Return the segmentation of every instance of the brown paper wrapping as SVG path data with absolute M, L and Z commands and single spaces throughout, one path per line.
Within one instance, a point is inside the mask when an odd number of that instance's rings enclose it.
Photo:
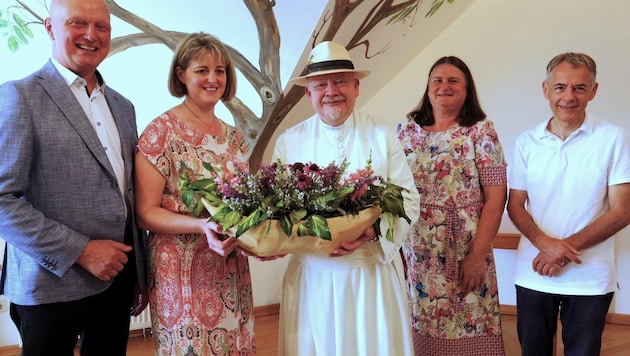
M 370 207 L 361 211 L 356 215 L 348 215 L 326 219 L 332 236 L 332 241 L 325 240 L 314 236 L 298 236 L 296 232 L 298 223 L 293 226 L 293 232 L 288 238 L 277 220 L 267 220 L 243 233 L 237 240 L 240 247 L 258 256 L 264 257 L 294 253 L 314 253 L 329 254 L 343 242 L 353 241 L 360 237 L 365 229 L 371 226 L 379 216 L 381 212 L 380 207 Z M 210 206 L 205 200 L 204 204 L 211 214 L 218 208 Z M 232 228 L 228 233 L 233 235 L 236 229 Z

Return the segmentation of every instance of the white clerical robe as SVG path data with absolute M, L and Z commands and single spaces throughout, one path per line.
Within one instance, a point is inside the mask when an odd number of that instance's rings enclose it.
M 404 272 L 399 251 L 410 225 L 403 219 L 398 219 L 394 232 L 394 244 L 381 237 L 380 241 L 368 242 L 348 256 L 339 257 L 311 254 L 293 254 L 284 277 L 280 314 L 279 355 L 293 356 L 400 355 L 413 355 L 413 345 L 410 327 L 410 315 L 404 284 Z M 355 111 L 341 126 L 328 126 L 316 115 L 284 132 L 277 140 L 273 160 L 280 159 L 283 164 L 312 162 L 324 166 L 334 161 L 339 165 L 345 158 L 350 163 L 346 171 L 347 175 L 365 166 L 371 155 L 373 172 L 392 183 L 409 189 L 403 195 L 405 212 L 414 223 L 419 215 L 419 195 L 394 128 L 366 114 Z M 381 232 L 386 233 L 388 226 L 386 219 L 381 219 Z

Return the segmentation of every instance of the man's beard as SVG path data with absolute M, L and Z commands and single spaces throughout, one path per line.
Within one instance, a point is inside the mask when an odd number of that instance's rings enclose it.
M 326 119 L 331 122 L 336 122 L 340 121 L 342 112 L 341 113 L 341 108 L 338 106 L 329 107 L 331 106 L 325 106 L 323 110 L 323 113 Z
M 323 110 L 322 110 L 324 118 L 331 123 L 335 122 L 335 123 L 346 119 L 344 118 L 341 117 L 342 113 L 342 108 L 338 105 L 329 106 L 324 104 L 333 103 L 337 103 L 344 102 L 345 98 L 340 95 L 335 95 L 335 96 L 327 98 L 322 101 L 323 106 Z

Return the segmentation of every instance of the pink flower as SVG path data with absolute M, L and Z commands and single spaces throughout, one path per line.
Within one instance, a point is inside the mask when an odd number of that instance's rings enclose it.
M 298 174 L 296 177 L 296 187 L 301 190 L 307 190 L 311 184 L 312 182 L 311 177 L 305 174 Z

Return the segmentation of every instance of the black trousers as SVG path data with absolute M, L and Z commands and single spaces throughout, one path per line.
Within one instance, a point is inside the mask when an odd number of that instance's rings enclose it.
M 522 350 L 522 356 L 553 356 L 553 338 L 556 333 L 558 313 L 562 324 L 562 338 L 564 346 L 564 356 L 591 356 L 600 354 L 602 336 L 605 326 L 607 313 L 613 297 L 613 291 L 605 295 L 582 296 L 549 294 L 517 286 L 517 331 Z
M 10 311 L 11 317 L 18 329 L 23 343 L 22 356 L 73 356 L 78 337 L 80 337 L 80 355 L 85 356 L 125 356 L 129 332 L 130 310 L 132 304 L 135 267 L 133 263 L 128 263 L 107 290 L 99 294 L 76 301 L 29 306 L 11 304 Z

